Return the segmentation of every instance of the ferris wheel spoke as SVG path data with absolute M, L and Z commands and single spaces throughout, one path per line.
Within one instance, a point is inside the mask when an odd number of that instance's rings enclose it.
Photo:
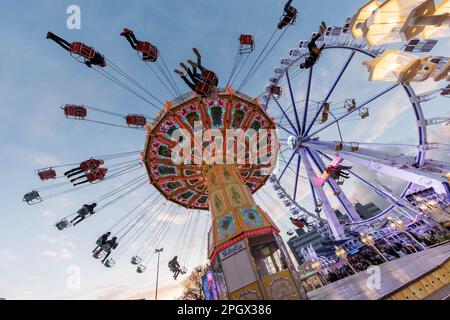
M 332 85 L 323 101 L 324 102 L 328 101 L 333 92 L 340 80 L 341 80 L 342 76 L 348 67 L 354 56 L 356 52 L 357 51 L 353 50 L 347 59 L 345 63 L 338 74 L 338 75 Z M 309 124 L 307 130 L 304 130 L 304 136 L 308 134 L 312 128 L 315 122 L 322 111 L 323 107 L 323 102 L 318 109 L 313 119 Z
M 278 182 L 279 182 L 289 166 L 293 159 L 296 153 L 297 152 L 293 152 L 282 172 L 278 178 Z
M 315 211 L 319 217 L 320 210 L 318 204 L 316 193 L 311 180 L 309 180 L 309 183 L 312 197 L 314 202 L 315 210 Z
M 308 82 L 306 95 L 305 102 L 303 117 L 302 130 L 302 135 L 305 133 L 306 123 L 308 113 L 308 109 L 310 96 L 311 85 L 313 72 L 313 66 L 309 69 Z
M 299 177 L 300 173 L 300 171 L 301 157 L 299 153 L 298 155 L 296 171 L 295 184 L 294 189 L 293 200 L 296 201 L 297 194 L 298 182 Z
M 291 135 L 295 136 L 295 134 L 290 130 L 286 128 L 278 122 L 277 125 L 278 127 Z
M 343 138 L 340 125 L 338 120 L 336 123 L 340 139 L 340 141 L 343 141 Z M 330 115 L 335 119 L 336 119 L 335 115 L 330 111 Z
M 297 126 L 297 128 L 296 132 L 301 132 L 301 129 L 299 117 L 296 106 L 295 98 L 294 97 L 292 88 L 289 75 L 288 70 L 286 70 L 286 76 L 287 82 L 289 89 L 291 99 L 294 112 Z
M 308 138 L 322 131 L 340 121 L 356 111 L 358 111 L 362 108 L 374 101 L 395 88 L 399 86 L 399 84 L 394 84 L 389 87 L 385 89 L 373 96 L 368 99 L 351 111 L 344 114 L 338 117 L 332 121 L 322 126 L 317 130 L 311 133 L 306 132 L 305 134 Z M 312 123 L 316 122 L 314 120 Z
M 284 116 L 287 120 L 296 134 L 297 135 L 299 134 L 297 130 L 297 127 L 293 124 L 291 120 L 287 114 L 278 101 L 278 100 L 273 97 L 273 94 L 272 97 L 274 101 L 275 101 L 279 109 L 280 109 Z M 281 122 L 281 121 L 282 120 L 278 121 Z

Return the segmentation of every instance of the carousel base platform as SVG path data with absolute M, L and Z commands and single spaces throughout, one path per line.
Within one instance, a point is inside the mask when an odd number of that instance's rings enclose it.
M 397 300 L 443 300 L 450 299 L 450 243 L 446 243 L 435 247 L 388 262 L 379 265 L 379 270 L 369 272 L 365 271 L 356 274 L 307 293 L 310 300 L 376 300 L 380 299 Z M 373 279 L 379 275 L 379 281 Z

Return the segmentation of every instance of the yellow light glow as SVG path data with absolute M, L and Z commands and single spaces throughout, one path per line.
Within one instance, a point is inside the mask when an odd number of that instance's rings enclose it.
M 422 39 L 430 39 L 446 37 L 450 37 L 450 29 L 449 25 L 445 25 L 437 26 L 426 26 L 420 35 L 421 40 Z M 439 4 L 436 10 L 433 14 L 434 15 L 446 15 L 444 14 L 450 15 L 450 0 L 442 0 Z
M 377 8 L 381 6 L 383 2 L 381 1 L 375 0 L 371 0 L 371 1 L 361 8 L 355 15 L 352 19 L 350 25 L 353 37 L 356 39 L 361 39 L 363 36 L 363 32 L 362 28 L 363 28 L 366 21 L 372 14 Z
M 404 28 L 411 19 L 414 18 L 415 13 L 414 9 L 422 5 L 428 5 L 434 7 L 434 3 L 433 0 L 386 0 L 379 8 L 374 11 L 370 17 L 366 20 L 363 32 L 363 36 L 371 46 L 404 41 L 405 34 L 403 33 Z M 410 29 L 415 27 L 413 25 Z

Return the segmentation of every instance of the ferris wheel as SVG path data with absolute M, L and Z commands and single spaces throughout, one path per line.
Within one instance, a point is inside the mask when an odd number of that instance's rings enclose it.
M 442 173 L 449 169 L 449 164 L 427 159 L 426 155 L 429 150 L 448 152 L 448 145 L 444 143 L 429 143 L 427 136 L 427 126 L 448 123 L 448 117 L 425 118 L 421 104 L 441 92 L 441 98 L 446 97 L 446 88 L 418 94 L 409 83 L 375 85 L 367 80 L 367 72 L 362 62 L 382 55 L 386 47 L 382 45 L 370 46 L 366 41 L 353 39 L 348 24 L 343 27 L 327 27 L 326 32 L 316 38 L 319 46 L 323 45 L 320 58 L 311 68 L 303 70 L 299 67 L 309 55 L 308 40 L 300 40 L 297 47 L 289 51 L 289 57 L 281 59 L 262 96 L 262 101 L 269 113 L 275 117 L 279 131 L 280 143 L 279 171 L 270 178 L 274 191 L 293 216 L 292 222 L 316 228 L 327 223 L 334 238 L 343 239 L 347 230 L 360 231 L 381 222 L 393 210 L 412 219 L 421 212 L 402 198 L 412 189 L 418 187 L 426 188 L 433 187 L 436 192 L 448 196 L 448 181 Z M 362 135 L 364 140 L 357 140 L 358 131 L 372 131 L 369 126 L 381 123 L 371 121 L 371 113 L 389 113 L 388 106 L 394 92 L 405 113 L 410 113 L 408 128 L 414 128 L 415 143 L 407 143 L 401 133 L 384 141 L 371 141 Z M 362 219 L 357 212 L 345 186 L 355 180 L 387 204 L 383 211 L 370 219 Z M 429 51 L 438 42 L 433 40 L 404 46 L 404 50 L 425 51 Z M 371 172 L 401 182 L 402 190 L 396 192 L 381 182 Z M 338 205 L 347 217 L 345 226 L 338 220 L 335 211 Z M 355 92 L 351 87 L 356 84 L 365 88 L 364 92 Z M 352 77 L 345 77 L 345 72 L 350 73 Z

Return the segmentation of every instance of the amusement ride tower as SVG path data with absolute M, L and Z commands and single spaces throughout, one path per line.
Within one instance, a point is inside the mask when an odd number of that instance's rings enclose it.
M 279 230 L 267 214 L 255 203 L 252 194 L 265 184 L 271 172 L 272 164 L 261 160 L 262 153 L 276 156 L 277 140 L 275 132 L 275 122 L 257 101 L 228 88 L 211 99 L 206 99 L 194 94 L 168 103 L 147 128 L 147 137 L 143 157 L 150 181 L 167 199 L 187 208 L 210 211 L 212 221 L 208 242 L 208 254 L 211 264 L 217 298 L 226 299 L 301 299 L 306 297 L 300 285 L 289 255 L 279 234 Z M 242 164 L 233 157 L 233 161 L 220 162 L 203 159 L 190 163 L 175 161 L 171 153 L 181 140 L 192 146 L 196 138 L 203 137 L 200 150 L 196 149 L 190 154 L 196 159 L 208 152 L 215 156 L 215 160 L 239 152 L 234 139 L 224 138 L 219 148 L 215 142 L 230 129 L 244 134 L 249 130 L 258 133 L 260 139 L 262 131 L 271 147 L 266 146 L 266 150 L 258 149 L 256 161 L 250 162 L 251 152 L 245 151 L 245 160 Z M 214 132 L 215 139 L 197 130 L 199 124 L 208 132 Z M 185 130 L 185 134 L 173 139 L 176 130 Z M 242 141 L 247 148 L 249 141 L 244 137 Z M 237 141 L 244 136 L 238 134 Z

